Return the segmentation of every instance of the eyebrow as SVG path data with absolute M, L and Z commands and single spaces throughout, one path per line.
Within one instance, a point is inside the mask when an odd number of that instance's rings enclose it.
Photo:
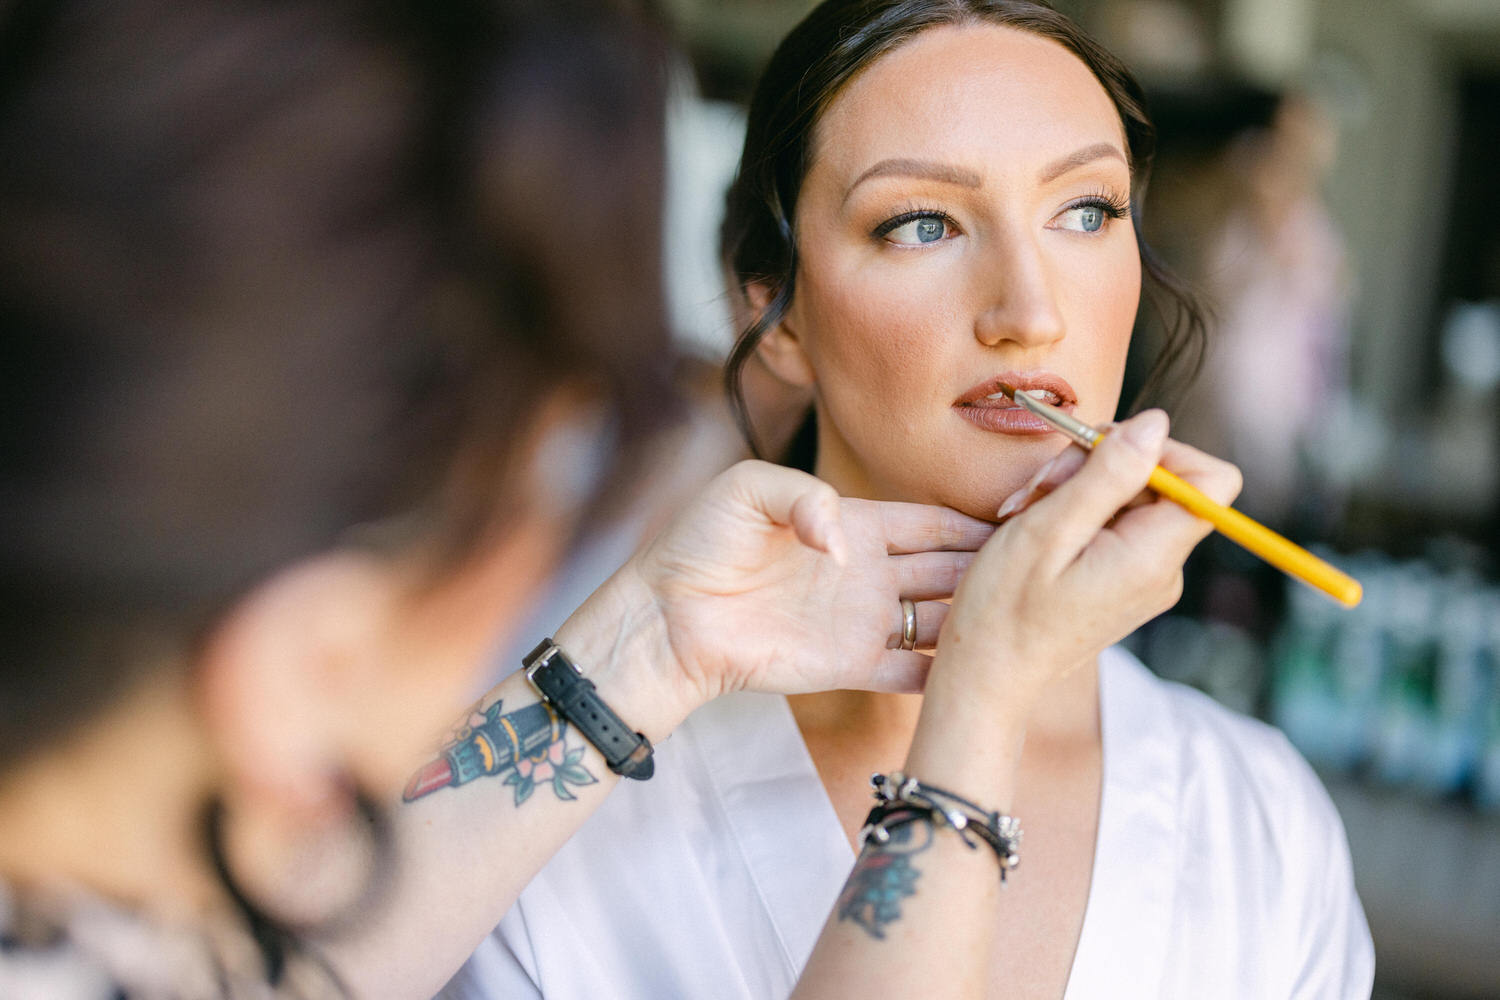
M 982 187 L 982 180 L 978 173 L 968 169 L 933 161 L 903 158 L 894 158 L 880 161 L 862 173 L 848 188 L 845 195 L 845 202 L 854 189 L 866 180 L 883 176 L 904 176 L 937 181 L 972 188 Z
M 1100 159 L 1112 157 L 1129 166 L 1128 160 L 1118 147 L 1108 142 L 1100 142 L 1080 149 L 1057 160 L 1039 172 L 1039 182 L 1045 184 L 1057 179 L 1072 170 Z

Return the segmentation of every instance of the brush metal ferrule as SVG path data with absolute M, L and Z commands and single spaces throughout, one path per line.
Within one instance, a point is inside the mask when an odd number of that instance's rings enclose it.
M 1069 414 L 1037 399 L 1024 391 L 1017 391 L 1011 398 L 1019 405 L 1040 417 L 1079 445 L 1091 450 L 1103 435 L 1099 431 Z

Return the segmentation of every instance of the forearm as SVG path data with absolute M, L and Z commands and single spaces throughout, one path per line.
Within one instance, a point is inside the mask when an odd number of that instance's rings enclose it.
M 520 672 L 493 688 L 443 749 L 417 770 L 401 801 L 393 806 L 396 855 L 390 890 L 366 922 L 324 948 L 357 997 L 431 997 L 512 906 L 522 889 L 601 804 L 621 779 L 609 770 L 601 753 L 546 707 Z M 625 582 L 614 578 L 559 628 L 553 637 L 584 670 L 606 704 L 655 743 L 665 738 L 693 706 L 692 695 L 659 673 L 665 635 Z
M 1000 932 L 1002 865 L 995 851 L 971 831 L 965 836 L 947 824 L 921 820 L 892 831 L 887 843 L 871 838 L 863 848 L 794 994 L 798 1000 L 819 1000 L 857 996 L 939 996 L 957 998 L 990 996 L 991 955 Z M 959 795 L 989 811 L 1009 815 L 1014 802 L 1028 719 L 1038 694 L 1025 686 L 982 687 L 964 681 L 994 671 L 993 655 L 977 649 L 973 664 L 958 661 L 969 654 L 957 634 L 947 633 L 930 676 L 918 725 L 903 768 L 904 775 Z
M 999 932 L 1001 864 L 995 852 L 971 831 L 966 837 L 945 823 L 921 819 L 894 830 L 883 844 L 870 837 L 858 858 L 793 996 L 802 1000 L 864 996 L 907 996 L 980 997 L 988 994 L 991 953 Z M 1025 732 L 1018 726 L 999 723 L 971 698 L 951 702 L 938 693 L 924 701 L 923 714 L 904 768 L 905 774 L 964 796 L 992 811 L 1010 813 Z
M 902 828 L 884 848 L 866 847 L 859 858 L 794 993 L 796 1000 L 846 1000 L 851 997 L 978 997 L 986 994 L 990 954 L 997 934 L 998 894 L 1002 889 L 994 856 L 984 847 L 971 851 L 953 831 L 921 822 Z

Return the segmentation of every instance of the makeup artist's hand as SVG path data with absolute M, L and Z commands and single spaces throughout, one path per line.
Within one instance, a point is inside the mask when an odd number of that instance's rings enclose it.
M 618 624 L 616 647 L 632 646 L 632 658 L 649 664 L 654 676 L 635 676 L 632 688 L 650 687 L 685 714 L 719 693 L 743 689 L 793 693 L 841 688 L 919 691 L 930 660 L 925 654 L 898 650 L 902 596 L 919 602 L 918 645 L 932 647 L 947 608 L 934 599 L 948 597 L 995 526 L 941 507 L 842 499 L 827 484 L 803 473 L 762 462 L 743 462 L 716 478 L 656 539 L 621 569 L 577 614 Z
M 1118 425 L 1089 455 L 1071 447 L 1041 471 L 1005 512 L 1009 517 L 978 556 L 957 593 L 941 637 L 928 694 L 952 681 L 963 689 L 963 696 L 1025 717 L 1046 685 L 1176 603 L 1182 591 L 1182 565 L 1194 546 L 1212 530 L 1208 523 L 1144 490 L 1152 469 L 1158 462 L 1221 502 L 1228 503 L 1238 494 L 1241 479 L 1235 466 L 1167 438 L 1168 420 L 1161 411 L 1148 411 Z

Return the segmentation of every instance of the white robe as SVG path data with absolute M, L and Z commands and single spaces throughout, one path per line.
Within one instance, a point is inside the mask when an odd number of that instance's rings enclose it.
M 783 697 L 740 693 L 717 700 L 697 712 L 659 749 L 656 776 L 647 783 L 626 782 L 543 870 L 441 995 L 452 1000 L 611 998 L 615 1000 L 765 1000 L 788 995 L 855 860 Z M 1126 652 L 1113 648 L 1100 657 L 1103 789 L 1093 877 L 1066 998 L 1217 998 L 1368 998 L 1374 962 L 1371 938 L 1354 888 L 1346 838 L 1337 814 L 1315 774 L 1276 729 L 1228 711 L 1194 690 L 1158 680 Z

